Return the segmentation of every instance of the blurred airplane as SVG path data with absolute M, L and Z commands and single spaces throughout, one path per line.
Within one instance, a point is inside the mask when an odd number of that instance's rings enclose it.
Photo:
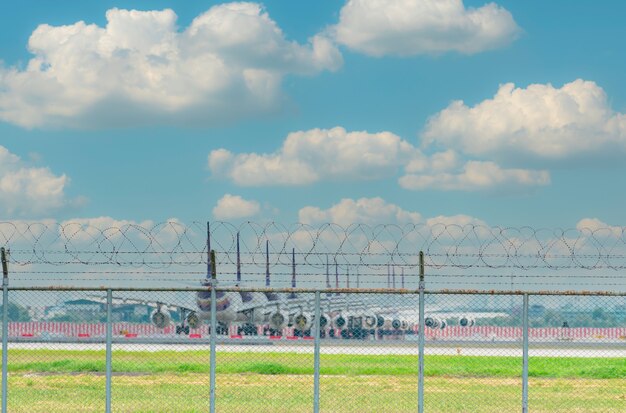
M 259 331 L 258 326 L 263 326 L 263 332 L 272 335 L 280 335 L 285 327 L 293 327 L 295 336 L 310 336 L 314 321 L 314 300 L 312 294 L 229 291 L 216 291 L 216 318 L 218 322 L 217 334 L 228 334 L 230 324 L 238 325 L 238 333 L 246 335 L 257 335 Z M 320 325 L 322 335 L 334 336 L 338 334 L 345 338 L 365 338 L 372 334 L 412 334 L 417 324 L 417 313 L 409 308 L 383 306 L 380 302 L 356 298 L 357 294 L 324 294 L 321 298 L 321 308 Z M 124 297 L 123 301 L 128 304 L 142 304 L 154 307 L 149 319 L 155 326 L 162 329 L 173 323 L 171 311 L 179 311 L 179 321 L 176 327 L 176 334 L 189 334 L 190 330 L 199 328 L 204 321 L 210 320 L 211 312 L 211 292 L 209 288 L 195 293 L 195 308 L 183 303 L 142 300 Z M 442 312 L 436 312 L 425 315 L 426 326 L 435 329 L 445 329 L 451 319 L 457 319 L 460 325 L 466 327 L 474 325 L 478 314 L 454 314 Z M 201 286 L 208 287 L 217 279 L 215 252 L 210 249 L 210 238 L 207 238 L 209 249 L 206 278 L 201 282 Z M 237 232 L 236 246 L 237 258 L 236 287 L 242 287 L 239 236 Z M 266 269 L 265 286 L 270 287 L 269 243 L 266 241 Z M 296 273 L 295 250 L 292 250 L 292 272 L 291 287 L 296 288 Z M 328 265 L 327 261 L 327 286 L 329 289 Z M 395 286 L 395 271 L 392 282 Z M 338 277 L 336 273 L 336 282 L 338 287 Z

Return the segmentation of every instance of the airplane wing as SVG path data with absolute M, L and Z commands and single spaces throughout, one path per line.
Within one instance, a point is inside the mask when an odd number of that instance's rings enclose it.
M 115 296 L 111 299 L 114 306 L 127 305 L 144 305 L 150 307 L 157 308 L 163 306 L 172 309 L 183 309 L 187 311 L 197 311 L 187 302 L 175 300 L 160 300 L 151 298 L 149 299 L 144 299 L 133 296 L 134 297 Z M 92 295 L 88 295 L 89 300 L 103 304 L 107 304 L 107 300 L 106 296 Z

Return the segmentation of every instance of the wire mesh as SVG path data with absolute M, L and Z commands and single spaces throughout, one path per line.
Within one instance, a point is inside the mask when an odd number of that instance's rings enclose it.
M 112 323 L 113 342 L 112 347 L 112 410 L 117 412 L 154 411 L 178 411 L 182 412 L 205 411 L 209 409 L 209 360 L 208 327 L 198 317 L 197 312 L 182 310 L 195 308 L 193 299 L 195 292 L 163 292 L 144 291 L 140 292 L 113 292 Z
M 217 373 L 215 411 L 311 411 L 315 403 L 315 292 L 219 288 L 217 292 L 216 367 Z M 418 407 L 419 305 L 419 295 L 413 291 L 362 292 L 349 290 L 320 291 L 320 412 L 416 411 Z M 207 309 L 211 307 L 209 288 L 152 291 L 114 290 L 112 294 L 112 411 L 207 411 L 210 406 L 210 333 Z M 39 412 L 105 410 L 105 346 L 107 302 L 105 290 L 24 290 L 9 290 L 8 411 Z M 518 412 L 522 403 L 523 300 L 522 294 L 446 293 L 425 291 L 425 390 L 424 407 L 426 412 Z M 531 411 L 617 412 L 626 409 L 626 298 L 622 295 L 531 295 L 528 311 L 530 346 L 530 377 L 529 406 Z
M 353 293 L 328 297 L 327 307 L 321 306 L 328 322 L 322 331 L 324 337 L 321 346 L 320 412 L 376 412 L 380 411 L 417 412 L 418 360 L 417 331 L 419 302 L 417 294 L 373 294 Z
M 104 348 L 106 308 L 102 303 L 91 301 L 90 296 L 104 296 L 102 292 L 68 291 L 57 292 L 35 291 L 11 292 L 8 305 L 8 337 L 9 341 L 8 360 L 8 412 L 32 412 L 67 411 L 96 412 L 104 410 L 105 405 Z
M 529 320 L 529 372 L 530 376 L 529 391 L 529 405 L 543 407 L 546 411 L 561 412 L 581 411 L 588 412 L 611 412 L 626 411 L 626 301 L 624 297 L 602 297 L 598 296 L 574 297 L 549 295 L 540 297 L 530 297 Z
M 425 411 L 519 412 L 521 404 L 522 369 L 522 351 L 521 296 L 435 294 L 426 296 L 425 311 Z
M 2 327 L 0 330 L 0 339 L 4 338 L 4 328 L 9 324 L 5 324 L 4 313 L 4 289 L 3 293 L 0 297 L 0 320 L 2 323 Z M 4 351 L 4 340 L 3 341 L 3 346 L 0 350 L 0 367 L 3 373 L 0 377 L 0 385 L 4 391 L 4 373 L 6 372 L 5 368 L 4 357 L 5 356 Z M 4 394 L 0 394 L 0 402 L 4 404 Z
M 236 411 L 240 409 L 262 412 L 288 411 L 293 412 L 309 412 L 313 410 L 313 372 L 314 368 L 312 327 L 314 311 L 314 294 L 310 293 L 291 294 L 287 293 L 268 294 L 258 293 L 239 294 L 234 292 L 225 292 L 221 299 L 236 302 L 240 296 L 244 304 L 259 306 L 245 315 L 245 320 L 237 325 L 221 320 L 216 355 L 217 364 L 216 411 Z

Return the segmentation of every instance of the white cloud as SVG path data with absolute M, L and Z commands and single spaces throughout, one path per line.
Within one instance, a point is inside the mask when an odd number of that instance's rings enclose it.
M 187 229 L 177 218 L 170 218 L 163 222 L 157 223 L 151 220 L 136 221 L 132 220 L 121 220 L 106 216 L 86 218 L 74 218 L 61 222 L 58 226 L 60 239 L 69 244 L 78 245 L 96 241 L 97 243 L 112 242 L 119 246 L 120 243 L 130 243 L 132 248 L 138 249 L 138 242 L 151 244 L 147 249 L 157 250 L 171 244 L 170 248 L 175 249 L 177 244 L 180 248 L 181 233 L 185 232 L 187 236 L 191 235 L 191 229 Z M 55 223 L 51 227 L 56 227 Z
M 583 218 L 576 224 L 576 229 L 582 233 L 588 234 L 590 233 L 595 237 L 610 236 L 618 238 L 622 236 L 626 232 L 626 227 L 614 226 L 608 224 L 596 218 Z
M 63 228 L 67 231 L 67 228 L 73 227 L 77 230 L 83 230 L 87 228 L 93 228 L 100 231 L 113 229 L 118 230 L 122 228 L 133 226 L 148 229 L 154 226 L 155 222 L 151 220 L 138 221 L 130 220 L 121 220 L 106 216 L 99 216 L 101 217 L 81 218 L 74 218 L 63 221 L 58 224 L 59 228 Z
M 426 220 L 426 225 L 430 227 L 438 226 L 438 225 L 451 227 L 454 226 L 462 228 L 467 226 L 484 227 L 489 228 L 488 224 L 484 221 L 464 214 L 458 214 L 460 215 L 449 216 L 445 216 L 441 215 L 436 217 L 430 218 Z
M 517 88 L 511 83 L 502 85 L 494 97 L 469 108 L 461 101 L 456 101 L 430 119 L 423 135 L 425 143 L 436 143 L 471 155 L 513 159 L 527 158 L 549 160 L 565 159 L 578 156 L 606 155 L 626 149 L 626 115 L 612 111 L 604 90 L 593 82 L 578 79 L 558 89 L 549 84 L 534 84 L 524 88 Z
M 474 161 L 468 161 L 461 170 L 455 173 L 443 172 L 431 174 L 427 172 L 423 174 L 407 174 L 399 179 L 399 183 L 403 188 L 413 190 L 433 189 L 442 190 L 456 190 L 469 191 L 501 189 L 506 191 L 517 190 L 523 187 L 543 186 L 550 183 L 550 177 L 548 171 L 538 171 L 522 169 L 503 169 L 494 162 Z
M 324 210 L 317 207 L 309 206 L 300 209 L 299 214 L 299 222 L 312 225 L 326 223 L 334 223 L 345 226 L 356 223 L 375 224 L 383 223 L 388 224 L 397 224 L 418 223 L 421 219 L 420 213 L 407 211 L 394 204 L 388 203 L 380 197 L 374 198 L 362 198 L 355 200 L 346 198 L 342 200 L 328 209 Z
M 357 51 L 374 56 L 394 55 L 402 56 L 453 51 L 467 54 L 471 54 L 507 45 L 516 38 L 520 30 L 509 12 L 503 8 L 491 3 L 479 8 L 465 8 L 462 0 L 349 0 L 341 10 L 339 23 L 329 29 L 339 43 Z
M 145 11 L 112 9 L 107 11 L 107 23 L 105 27 L 80 22 L 64 26 L 40 25 L 29 38 L 29 49 L 34 56 L 23 71 L 17 68 L 0 68 L 0 119 L 26 127 L 61 126 L 84 127 L 155 122 L 164 123 L 192 122 L 210 124 L 222 122 L 248 115 L 274 110 L 281 101 L 280 82 L 285 74 L 309 75 L 324 70 L 336 70 L 342 63 L 341 55 L 329 39 L 321 35 L 313 36 L 307 46 L 286 40 L 280 29 L 258 3 L 228 3 L 215 6 L 199 16 L 182 32 L 176 26 L 177 15 L 171 10 Z
M 234 154 L 225 149 L 213 150 L 208 157 L 208 166 L 214 177 L 231 179 L 235 184 L 242 186 L 287 185 L 306 185 L 325 180 L 358 180 L 379 179 L 395 175 L 403 166 L 406 174 L 399 179 L 400 185 L 406 189 L 415 190 L 431 189 L 473 191 L 499 189 L 513 191 L 529 187 L 546 185 L 551 181 L 548 171 L 521 169 L 505 169 L 490 161 L 463 161 L 456 151 L 448 150 L 428 155 L 393 133 L 348 132 L 344 128 L 336 127 L 331 129 L 316 129 L 291 133 L 287 137 L 280 150 L 272 154 L 260 154 L 254 153 Z
M 246 200 L 239 196 L 229 194 L 225 194 L 217 203 L 212 212 L 215 218 L 221 220 L 238 219 L 251 217 L 257 215 L 260 211 L 260 206 L 258 202 Z
M 52 173 L 49 168 L 41 167 L 30 167 L 16 155 L 11 153 L 4 147 L 0 145 L 0 212 L 7 216 L 20 217 L 27 217 L 40 216 L 60 209 L 78 201 L 71 201 L 67 199 L 65 191 L 70 179 L 64 174 L 59 176 Z
M 226 176 L 238 185 L 247 186 L 274 185 L 305 185 L 325 179 L 375 179 L 395 174 L 398 168 L 417 156 L 421 156 L 418 149 L 391 132 L 369 133 L 364 131 L 356 132 L 347 132 L 344 128 L 337 127 L 330 129 L 316 129 L 290 133 L 279 151 L 273 154 L 258 154 L 252 153 L 235 155 L 224 149 L 215 150 L 209 154 L 208 161 L 209 168 L 214 176 Z

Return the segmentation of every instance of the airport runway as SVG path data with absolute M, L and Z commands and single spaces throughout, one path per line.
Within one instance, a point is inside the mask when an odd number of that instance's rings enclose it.
M 585 357 L 626 358 L 626 342 L 616 343 L 588 343 L 556 342 L 550 343 L 533 344 L 529 350 L 529 357 Z M 511 342 L 447 342 L 427 343 L 425 350 L 425 355 L 492 356 L 523 357 L 521 343 Z M 418 355 L 418 346 L 416 341 L 395 342 L 391 341 L 365 342 L 345 342 L 339 343 L 335 340 L 323 340 L 321 346 L 321 354 L 400 355 Z M 263 353 L 276 352 L 312 354 L 314 350 L 312 341 L 305 340 L 291 341 L 287 340 L 273 341 L 267 340 L 243 343 L 239 340 L 220 341 L 217 347 L 217 352 L 244 352 Z M 174 351 L 179 352 L 203 350 L 209 351 L 209 344 L 206 340 L 191 342 L 167 342 L 145 339 L 132 342 L 125 341 L 113 343 L 113 350 L 126 351 Z M 104 350 L 105 344 L 101 342 L 27 342 L 21 341 L 9 343 L 9 349 L 86 350 Z

